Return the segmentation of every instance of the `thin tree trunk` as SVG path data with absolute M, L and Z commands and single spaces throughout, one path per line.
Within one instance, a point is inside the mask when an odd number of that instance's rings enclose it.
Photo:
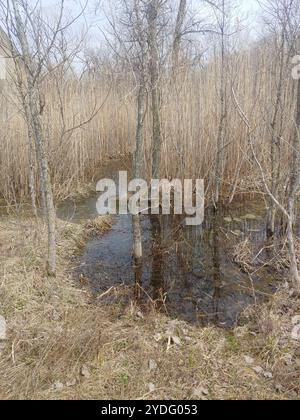
M 40 200 L 40 204 L 42 212 L 42 218 L 45 220 L 47 220 L 47 213 L 46 198 L 44 188 L 40 178 L 39 192 Z M 42 172 L 42 168 L 41 163 L 39 157 L 38 159 L 39 171 L 40 175 Z
M 146 96 L 145 85 L 145 80 L 144 69 L 142 69 L 140 76 L 140 83 L 138 95 L 137 108 L 137 118 L 136 141 L 136 149 L 134 159 L 134 178 L 138 179 L 141 178 L 141 173 L 143 160 L 143 156 L 144 138 L 143 133 L 144 125 L 145 103 Z M 132 220 L 133 228 L 133 253 L 137 266 L 141 265 L 142 256 L 143 258 L 142 238 L 140 218 L 140 215 L 134 215 Z
M 27 94 L 25 100 L 25 115 L 29 131 L 32 131 L 32 135 L 34 140 L 40 172 L 42 192 L 45 196 L 45 200 L 48 232 L 48 248 L 47 269 L 48 275 L 55 276 L 56 270 L 56 214 L 53 200 L 53 196 L 50 176 L 47 156 L 45 151 L 45 147 L 41 119 L 41 111 L 38 106 L 40 97 L 39 95 L 35 73 L 36 64 L 30 53 L 29 44 L 26 35 L 24 23 L 20 14 L 18 4 L 16 0 L 12 0 L 13 7 L 15 15 L 17 36 L 20 42 L 22 55 L 21 57 L 25 66 L 26 84 Z
M 295 130 L 293 138 L 292 147 L 292 161 L 291 166 L 290 181 L 288 210 L 289 216 L 287 232 L 288 236 L 288 241 L 290 250 L 291 266 L 291 278 L 293 285 L 296 294 L 300 296 L 300 278 L 294 242 L 294 233 L 295 211 L 295 200 L 297 192 L 299 188 L 300 182 L 300 112 L 300 83 L 299 79 L 296 83 L 297 100 L 296 105 L 296 109 Z
M 182 38 L 183 26 L 187 11 L 187 0 L 180 0 L 179 7 L 177 15 L 176 24 L 174 34 L 173 47 L 172 54 L 172 58 L 173 74 L 177 71 L 179 64 L 180 51 Z
M 28 138 L 28 148 L 29 170 L 29 185 L 31 201 L 33 213 L 36 218 L 38 217 L 37 206 L 36 198 L 35 179 L 34 149 L 34 142 L 32 134 L 31 129 L 29 129 Z
M 226 66 L 225 57 L 226 53 L 225 48 L 226 48 L 225 41 L 225 4 L 223 0 L 223 7 L 222 9 L 223 13 L 222 17 L 221 34 L 221 70 L 220 93 L 220 119 L 218 131 L 217 144 L 217 153 L 215 175 L 215 204 L 218 205 L 220 197 L 222 180 L 223 176 L 223 172 L 222 167 L 224 163 L 223 161 L 224 157 L 224 141 L 226 121 L 227 116 L 226 85 Z
M 292 217 L 291 216 L 288 220 L 287 229 L 287 238 L 289 247 L 290 259 L 290 272 L 291 280 L 296 295 L 300 297 L 300 278 L 299 273 L 297 256 L 295 247 L 293 225 Z M 289 205 L 289 214 L 292 214 L 294 211 L 294 203 L 292 199 Z
M 45 197 L 46 211 L 47 217 L 48 239 L 48 251 L 47 270 L 49 276 L 55 276 L 56 270 L 56 214 L 53 197 L 52 187 L 47 156 L 45 151 L 42 130 L 42 126 L 40 121 L 40 117 L 35 112 L 32 116 L 33 124 L 33 129 L 37 147 L 40 163 L 41 173 L 40 173 L 42 189 L 42 193 Z M 34 105 L 32 102 L 29 108 L 33 109 Z
M 148 16 L 149 34 L 148 39 L 150 55 L 150 73 L 151 85 L 152 107 L 153 129 L 153 153 L 152 172 L 152 176 L 155 180 L 160 178 L 161 157 L 162 141 L 161 129 L 160 112 L 160 107 L 159 100 L 160 102 L 159 77 L 159 66 L 158 33 L 158 15 L 160 7 L 160 0 L 152 0 L 149 6 Z
M 279 76 L 274 113 L 271 125 L 271 131 L 272 135 L 271 142 L 271 174 L 272 182 L 271 191 L 274 196 L 278 195 L 280 172 L 281 174 L 281 147 L 282 125 L 282 114 L 281 117 L 281 122 L 278 128 L 278 121 L 280 109 L 281 109 L 284 84 L 285 52 L 285 30 L 282 31 L 280 47 Z M 274 237 L 275 231 L 275 227 L 276 207 L 273 201 L 270 198 L 268 205 L 269 206 L 267 214 L 267 234 L 268 238 Z

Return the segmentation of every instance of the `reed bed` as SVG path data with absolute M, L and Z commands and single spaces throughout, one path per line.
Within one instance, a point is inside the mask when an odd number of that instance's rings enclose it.
M 43 119 L 55 197 L 59 200 L 66 198 L 93 178 L 106 158 L 129 154 L 134 151 L 136 118 L 136 87 L 128 72 L 118 73 L 104 68 L 97 74 L 88 74 L 79 79 L 73 75 L 61 77 L 55 73 L 45 81 L 42 88 L 46 101 Z M 218 55 L 201 66 L 185 66 L 175 79 L 164 73 L 161 77 L 161 106 L 163 139 L 162 176 L 189 178 L 201 177 L 206 179 L 208 187 L 213 176 L 217 153 L 217 142 L 220 113 L 219 83 L 221 67 Z M 240 186 L 250 177 L 249 188 L 254 188 L 257 169 L 253 164 L 247 137 L 247 130 L 238 114 L 233 97 L 233 89 L 241 107 L 251 122 L 257 141 L 255 149 L 269 177 L 270 164 L 271 124 L 276 98 L 278 65 L 272 42 L 264 41 L 229 56 L 227 60 L 227 119 L 223 155 L 223 193 L 227 194 L 229 187 L 237 181 Z M 11 86 L 7 85 L 1 92 L 0 159 L 0 195 L 10 204 L 27 199 L 29 194 L 28 136 L 26 127 Z M 293 128 L 294 95 L 292 89 L 292 77 L 285 79 L 285 91 L 283 96 L 284 112 L 282 118 L 284 133 L 282 145 L 282 173 L 284 178 L 290 155 L 289 141 Z M 145 127 L 145 177 L 150 177 L 151 131 L 150 97 Z

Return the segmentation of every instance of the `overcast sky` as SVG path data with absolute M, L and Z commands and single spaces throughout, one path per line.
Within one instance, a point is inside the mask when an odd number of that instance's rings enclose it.
M 88 44 L 92 47 L 96 47 L 103 40 L 103 36 L 99 28 L 104 30 L 107 25 L 104 9 L 109 13 L 109 9 L 114 10 L 117 4 L 116 0 L 88 0 L 84 15 L 84 17 L 80 18 L 73 26 L 72 30 L 75 35 L 83 29 L 83 27 L 88 27 L 89 31 L 88 40 Z M 249 34 L 249 31 L 255 38 L 259 25 L 259 15 L 258 17 L 259 6 L 257 0 L 232 0 L 241 5 L 236 13 L 239 18 L 243 20 L 243 25 Z M 80 5 L 86 4 L 86 0 L 65 0 L 65 15 L 73 17 L 80 12 L 81 8 Z M 58 10 L 58 5 L 61 0 L 40 0 L 48 15 L 55 14 Z M 194 9 L 197 10 L 197 8 L 201 9 L 201 4 L 203 4 L 203 0 L 188 0 Z M 36 4 L 36 0 L 29 0 L 33 5 Z M 171 0 L 176 4 L 180 1 L 178 0 Z M 101 5 L 97 9 L 96 7 L 97 3 Z

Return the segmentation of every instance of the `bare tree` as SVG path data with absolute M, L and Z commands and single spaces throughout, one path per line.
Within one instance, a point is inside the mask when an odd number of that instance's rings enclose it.
M 172 59 L 173 73 L 178 67 L 179 63 L 179 59 L 181 46 L 183 33 L 184 23 L 186 17 L 187 11 L 187 0 L 180 0 L 177 15 L 175 28 L 174 35 L 172 53 Z
M 271 37 L 274 42 L 274 64 L 275 86 L 274 104 L 270 121 L 270 135 L 271 139 L 270 154 L 270 160 L 271 168 L 270 172 L 271 184 L 270 188 L 273 195 L 278 196 L 281 184 L 282 168 L 282 139 L 284 134 L 285 124 L 286 102 L 285 104 L 286 95 L 289 79 L 289 63 L 291 52 L 291 45 L 289 45 L 289 17 L 293 1 L 287 0 L 277 0 L 275 1 L 265 0 L 260 3 L 265 15 L 265 22 Z M 268 238 L 273 238 L 275 233 L 275 220 L 277 208 L 274 204 L 273 200 L 268 199 L 267 226 L 267 234 Z
M 120 26 L 117 25 L 114 20 L 110 20 L 110 24 L 113 30 L 113 34 L 114 38 L 117 43 L 117 48 L 110 42 L 110 46 L 126 65 L 127 64 L 133 75 L 136 83 L 137 96 L 136 99 L 136 124 L 135 149 L 133 159 L 133 175 L 135 179 L 140 179 L 142 175 L 143 164 L 144 160 L 144 126 L 146 110 L 147 88 L 148 43 L 148 33 L 147 29 L 148 21 L 147 17 L 148 7 L 147 1 L 141 0 L 122 0 L 123 12 Z M 133 256 L 138 270 L 142 263 L 143 252 L 140 214 L 135 214 L 132 219 L 133 235 Z
M 146 77 L 147 51 L 146 36 L 142 14 L 143 10 L 142 9 L 141 1 L 135 0 L 134 8 L 134 12 L 136 20 L 135 23 L 136 27 L 135 31 L 137 38 L 139 55 L 136 70 L 138 85 L 137 110 L 136 144 L 136 148 L 134 158 L 134 167 L 133 172 L 136 179 L 141 178 L 141 174 L 144 154 L 144 123 L 146 103 Z M 133 252 L 136 264 L 140 266 L 143 255 L 142 239 L 140 215 L 133 215 Z
M 276 207 L 287 218 L 287 239 L 289 248 L 290 262 L 290 277 L 293 287 L 293 291 L 296 296 L 300 296 L 300 277 L 294 237 L 295 207 L 296 194 L 298 193 L 300 185 L 300 80 L 295 81 L 297 96 L 295 118 L 295 127 L 292 144 L 290 145 L 292 150 L 292 161 L 290 169 L 289 182 L 289 190 L 287 208 L 279 201 L 278 197 L 274 196 L 270 188 L 266 171 L 263 167 L 257 155 L 256 149 L 257 141 L 255 131 L 252 127 L 250 122 L 244 111 L 240 106 L 233 89 L 233 95 L 237 110 L 241 118 L 247 127 L 248 137 L 250 147 L 254 161 L 259 170 L 264 189 L 267 196 L 273 203 Z
M 288 202 L 288 223 L 287 232 L 290 249 L 291 261 L 291 276 L 295 291 L 298 296 L 300 296 L 300 277 L 297 258 L 294 243 L 295 208 L 295 204 L 296 196 L 299 191 L 300 183 L 300 80 L 296 80 L 295 83 L 296 100 L 295 121 L 295 126 L 291 144 L 292 152 L 289 187 Z M 300 53 L 299 40 L 296 50 Z
M 45 198 L 48 233 L 48 251 L 47 270 L 49 275 L 54 276 L 56 272 L 56 217 L 49 168 L 42 123 L 43 105 L 43 99 L 40 94 L 39 85 L 44 57 L 36 57 L 31 54 L 30 42 L 27 36 L 26 23 L 31 22 L 32 29 L 38 32 L 38 22 L 33 20 L 34 19 L 26 1 L 11 0 L 11 5 L 7 2 L 8 17 L 10 25 L 8 30 L 12 46 L 12 50 L 16 56 L 16 60 L 20 60 L 22 67 L 21 71 L 24 75 L 24 81 L 26 88 L 26 95 L 22 92 L 24 111 L 29 132 L 29 136 L 34 139 L 37 156 L 40 167 L 40 173 L 42 188 Z M 50 43 L 53 45 L 53 38 Z M 37 43 L 41 41 L 36 39 Z
M 153 138 L 152 145 L 152 176 L 155 180 L 160 178 L 161 155 L 162 141 L 160 113 L 160 95 L 159 80 L 160 76 L 159 71 L 160 66 L 159 59 L 159 46 L 158 39 L 159 27 L 158 22 L 159 16 L 162 6 L 162 0 L 150 0 L 148 7 L 148 37 L 150 61 L 149 69 L 150 75 L 151 87 L 152 109 L 152 117 L 153 127 L 152 134 Z
M 229 27 L 228 4 L 224 0 L 220 0 L 217 4 L 213 4 L 214 13 L 217 20 L 217 27 L 220 34 L 220 52 L 221 56 L 220 71 L 219 99 L 220 103 L 220 113 L 218 130 L 217 141 L 217 153 L 216 157 L 214 197 L 215 205 L 218 205 L 220 197 L 223 174 L 224 158 L 225 135 L 227 114 L 228 110 L 227 91 L 228 74 L 227 73 L 227 62 L 226 58 L 228 53 L 228 44 L 227 40 Z
M 4 25 L 9 41 L 9 48 L 14 65 L 12 78 L 19 96 L 28 129 L 30 180 L 30 189 L 33 208 L 36 214 L 36 194 L 34 184 L 34 162 L 36 158 L 40 181 L 42 196 L 42 201 L 48 229 L 48 246 L 47 271 L 50 276 L 55 276 L 56 272 L 56 213 L 54 203 L 47 148 L 47 140 L 44 128 L 43 114 L 46 104 L 42 89 L 42 85 L 47 73 L 46 64 L 56 46 L 57 39 L 75 20 L 71 20 L 67 23 L 63 23 L 65 1 L 61 0 L 56 21 L 45 19 L 40 1 L 35 4 L 34 8 L 31 8 L 27 0 L 12 0 L 10 1 L 1 1 L 1 19 Z

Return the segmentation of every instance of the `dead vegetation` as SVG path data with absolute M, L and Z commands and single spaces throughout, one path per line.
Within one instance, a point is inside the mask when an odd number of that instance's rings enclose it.
M 46 243 L 43 225 L 36 226 L 36 220 L 15 220 L 3 218 L 0 223 L 0 288 L 1 314 L 8 322 L 8 340 L 1 343 L 0 370 L 0 397 L 4 399 L 119 399 L 288 399 L 299 398 L 300 356 L 299 341 L 292 340 L 293 319 L 300 311 L 299 302 L 291 300 L 287 290 L 280 291 L 268 305 L 247 310 L 239 327 L 230 333 L 213 327 L 200 329 L 155 313 L 144 314 L 134 305 L 95 306 L 88 291 L 77 287 L 72 275 L 71 257 L 78 252 L 78 244 L 85 235 L 84 228 L 78 225 L 59 222 L 59 252 L 57 277 L 49 279 L 44 275 L 43 258 Z
M 290 258 L 288 244 L 284 237 L 280 240 L 278 239 L 272 243 L 266 243 L 259 247 L 252 242 L 249 238 L 244 238 L 246 239 L 236 245 L 232 251 L 232 258 L 235 264 L 237 264 L 243 272 L 252 275 L 258 272 L 263 268 L 268 268 L 282 276 L 288 279 L 288 271 L 290 267 Z M 300 264 L 300 242 L 299 238 L 295 238 L 295 247 L 298 264 Z
M 113 224 L 113 220 L 112 220 L 111 216 L 100 216 L 96 218 L 87 222 L 84 227 L 85 229 L 86 236 L 90 237 L 92 236 L 96 236 L 100 234 L 102 234 L 110 230 Z
M 42 87 L 43 94 L 47 99 L 44 113 L 47 124 L 47 143 L 54 195 L 57 200 L 66 199 L 90 180 L 106 157 L 129 154 L 134 151 L 136 117 L 135 112 L 135 85 L 128 69 L 118 71 L 124 64 L 118 63 L 117 68 L 112 71 L 112 66 L 101 57 L 90 57 L 103 63 L 97 69 L 97 76 L 87 73 L 82 77 L 64 76 L 58 92 L 56 84 L 57 75 L 53 75 Z M 219 115 L 218 108 L 219 96 L 216 88 L 219 84 L 220 59 L 217 55 L 208 62 L 201 62 L 191 70 L 189 61 L 182 63 L 182 69 L 174 81 L 170 75 L 162 75 L 162 90 L 163 106 L 161 111 L 164 131 L 163 136 L 163 160 L 160 171 L 165 177 L 205 178 L 210 189 L 213 182 L 208 175 L 214 171 L 217 146 Z M 274 46 L 265 40 L 228 58 L 228 66 L 234 76 L 236 95 L 242 103 L 246 113 L 251 115 L 256 127 L 257 137 L 263 140 L 257 146 L 259 155 L 264 156 L 264 165 L 269 173 L 268 153 L 270 140 L 266 133 L 269 126 L 268 118 L 261 110 L 267 110 L 275 100 L 277 63 L 274 59 Z M 29 198 L 28 160 L 28 142 L 25 123 L 21 115 L 16 112 L 10 86 L 0 94 L 2 117 L 0 129 L 2 140 L 0 147 L 0 194 L 11 205 Z M 224 167 L 223 181 L 225 192 L 234 190 L 241 191 L 261 191 L 260 178 L 255 166 L 249 160 L 249 152 L 247 144 L 247 131 L 242 125 L 233 105 L 228 101 L 230 106 L 227 112 L 227 138 L 223 153 Z M 151 115 L 145 119 L 145 145 L 144 176 L 148 177 L 149 173 L 152 127 Z M 289 138 L 294 125 L 291 118 L 294 100 L 287 85 L 285 109 L 285 138 Z M 95 104 L 103 105 L 100 112 L 81 130 L 76 130 L 64 136 L 64 129 L 70 129 L 74 121 L 79 125 L 90 118 L 95 108 Z M 288 157 L 289 145 L 284 144 L 284 172 L 288 167 Z M 201 150 L 201 154 L 195 154 L 195 150 Z M 62 102 L 63 110 L 58 106 Z M 260 74 L 259 82 L 256 74 Z

